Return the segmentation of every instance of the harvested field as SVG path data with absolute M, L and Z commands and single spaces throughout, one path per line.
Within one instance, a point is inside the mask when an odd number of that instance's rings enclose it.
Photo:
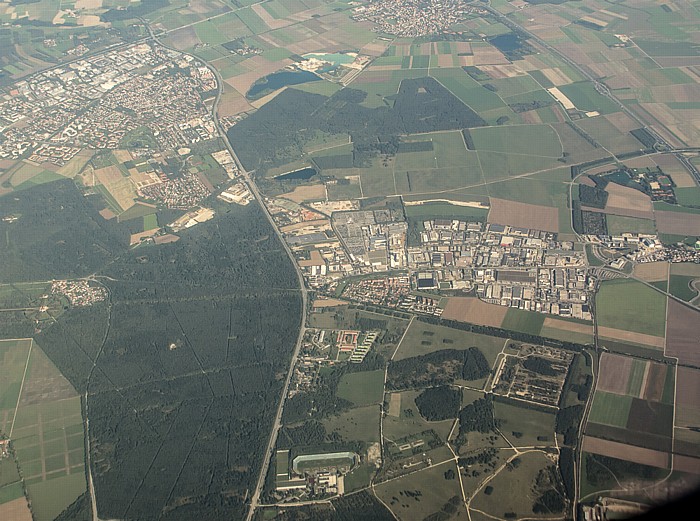
M 564 72 L 563 72 L 558 68 L 547 68 L 541 70 L 545 77 L 556 86 L 565 85 L 573 82 Z
M 657 227 L 659 232 L 669 234 L 691 236 L 700 236 L 700 215 L 688 213 L 669 211 L 656 211 L 656 217 Z
M 678 160 L 674 155 L 662 155 L 654 158 L 656 163 L 663 171 L 671 176 L 676 185 L 680 188 L 691 187 L 695 187 L 696 183 L 686 169 Z
M 662 348 L 664 347 L 664 339 L 661 337 L 618 329 L 609 327 L 599 326 L 598 331 L 599 336 L 615 340 L 618 340 Z
M 640 279 L 649 282 L 664 281 L 668 279 L 668 275 L 670 264 L 669 262 L 654 262 L 639 264 L 636 265 L 634 269 L 634 275 Z
M 680 455 L 674 455 L 674 470 L 695 474 L 700 474 L 700 458 L 696 458 L 688 456 Z
M 629 378 L 632 365 L 632 358 L 627 357 L 615 354 L 603 353 L 600 362 L 600 371 L 597 388 L 599 390 L 624 395 L 627 391 Z
M 559 232 L 559 214 L 557 208 L 518 202 L 495 198 L 490 198 L 491 206 L 488 216 L 488 221 L 493 223 L 505 225 L 510 225 L 553 232 Z
M 251 106 L 243 95 L 235 91 L 231 90 L 232 91 L 225 92 L 222 96 L 217 110 L 220 117 L 232 116 L 246 111 L 251 110 Z
M 495 327 L 500 327 L 507 312 L 508 308 L 504 306 L 500 306 L 486 303 L 474 297 L 450 297 L 442 315 L 443 319 L 453 320 Z
M 400 417 L 401 409 L 401 393 L 391 393 L 390 398 L 387 415 L 395 417 Z
M 306 201 L 325 200 L 326 198 L 326 189 L 324 184 L 316 184 L 314 185 L 297 186 L 292 192 L 285 193 L 280 196 L 298 203 Z
M 343 300 L 331 298 L 324 298 L 322 299 L 318 299 L 314 300 L 312 307 L 315 309 L 324 308 L 344 306 L 349 304 L 348 302 Z
M 583 443 L 583 450 L 587 452 L 615 458 L 655 467 L 660 468 L 670 468 L 670 459 L 668 453 L 646 448 L 633 446 L 618 442 L 585 436 Z
M 647 365 L 647 370 L 645 374 L 645 379 L 642 386 L 641 397 L 646 400 L 657 401 L 661 401 L 663 397 L 664 387 L 667 375 L 667 365 L 650 362 Z
M 122 210 L 126 210 L 134 206 L 137 195 L 134 187 L 129 178 L 124 177 L 120 169 L 116 166 L 109 166 L 93 171 L 100 182 L 109 192 L 115 201 Z
M 605 213 L 610 213 L 618 215 L 625 215 L 633 217 L 637 217 L 653 219 L 652 206 L 651 199 L 645 194 L 632 188 L 624 187 L 615 183 L 609 183 L 606 189 L 609 195 L 605 209 Z
M 700 370 L 679 366 L 677 370 L 676 399 L 677 405 L 686 406 L 692 406 L 700 410 L 700 402 L 697 401 L 700 396 Z
M 549 317 L 544 319 L 543 327 L 551 327 L 557 329 L 578 333 L 588 334 L 592 334 L 593 330 L 592 324 L 586 324 L 565 320 L 561 320 Z
M 33 521 L 32 515 L 29 509 L 26 497 L 21 497 L 14 500 L 1 504 L 0 505 L 0 519 L 12 521 Z

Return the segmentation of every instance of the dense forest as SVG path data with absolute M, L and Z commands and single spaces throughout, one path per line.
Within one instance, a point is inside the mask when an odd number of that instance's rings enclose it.
M 30 189 L 7 201 L 9 213 L 21 216 L 15 223 L 0 223 L 11 247 L 0 250 L 3 281 L 41 280 L 90 276 L 108 289 L 109 302 L 64 311 L 53 325 L 44 328 L 36 337 L 52 360 L 81 394 L 87 393 L 92 463 L 100 517 L 126 519 L 189 519 L 242 518 L 247 493 L 254 485 L 300 323 L 301 302 L 294 269 L 256 203 L 244 208 L 216 205 L 217 218 L 182 233 L 179 242 L 128 249 L 128 227 L 98 217 L 94 206 L 68 180 Z M 86 508 L 79 501 L 70 508 L 79 519 Z
M 306 142 L 315 137 L 319 131 L 331 134 L 350 134 L 354 144 L 353 167 L 368 166 L 368 159 L 378 154 L 395 154 L 399 148 L 399 135 L 484 126 L 485 121 L 431 77 L 402 80 L 398 93 L 387 99 L 394 104 L 371 109 L 361 105 L 367 94 L 357 89 L 346 88 L 329 97 L 299 91 L 291 88 L 284 91 L 249 117 L 229 129 L 228 137 L 246 169 L 262 171 L 298 159 Z
M 454 418 L 457 416 L 461 402 L 461 391 L 447 386 L 441 386 L 437 387 L 429 388 L 416 397 L 415 402 L 421 416 L 429 421 L 439 421 Z
M 497 424 L 494 415 L 493 403 L 490 395 L 483 398 L 481 398 L 465 406 L 459 413 L 459 436 L 462 440 L 469 432 L 476 432 L 485 433 L 490 432 L 496 428 Z
M 489 364 L 482 352 L 476 347 L 471 347 L 465 350 L 447 349 L 391 362 L 388 371 L 387 388 L 394 390 L 442 385 L 451 383 L 458 379 L 471 380 L 478 380 L 486 377 L 490 370 Z

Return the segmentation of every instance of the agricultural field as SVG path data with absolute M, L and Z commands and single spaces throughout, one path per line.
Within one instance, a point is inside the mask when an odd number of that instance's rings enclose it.
M 0 372 L 15 378 L 3 380 L 4 388 L 1 392 L 0 413 L 0 431 L 12 440 L 18 467 L 36 520 L 51 521 L 86 490 L 84 458 L 84 435 L 80 399 L 76 392 L 46 356 L 38 345 L 31 340 L 0 340 Z M 12 485 L 6 484 L 0 491 Z
M 619 281 L 604 281 L 596 297 L 596 303 L 599 326 L 605 329 L 599 333 L 606 337 L 625 339 L 644 344 L 650 341 L 647 337 L 663 338 L 665 330 L 666 304 L 666 296 L 636 281 L 619 280 Z M 624 338 L 622 333 L 618 334 L 617 330 L 632 332 L 641 336 Z

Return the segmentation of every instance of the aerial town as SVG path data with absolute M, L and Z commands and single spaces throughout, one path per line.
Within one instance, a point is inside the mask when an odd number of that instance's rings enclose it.
M 418 37 L 447 31 L 454 24 L 466 18 L 469 14 L 482 12 L 484 10 L 477 7 L 470 6 L 458 0 L 402 0 L 398 1 L 384 0 L 380 0 L 356 7 L 355 6 L 353 19 L 357 21 L 371 21 L 376 23 L 374 31 L 404 37 Z

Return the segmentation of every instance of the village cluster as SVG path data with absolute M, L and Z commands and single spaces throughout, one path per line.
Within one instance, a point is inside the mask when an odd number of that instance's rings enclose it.
M 484 12 L 484 10 L 477 7 L 473 7 L 458 0 L 377 0 L 354 8 L 353 19 L 357 21 L 370 21 L 376 24 L 375 31 L 403 37 L 416 37 L 445 32 L 454 24 L 464 19 L 470 14 Z

